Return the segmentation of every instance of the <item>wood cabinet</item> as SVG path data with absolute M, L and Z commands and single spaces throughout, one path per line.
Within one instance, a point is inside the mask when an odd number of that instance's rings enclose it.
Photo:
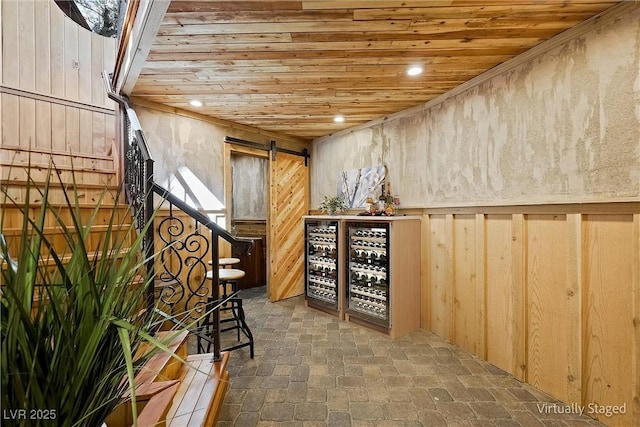
M 265 253 L 264 236 L 239 236 L 242 237 L 249 237 L 254 239 L 254 246 L 250 253 L 246 254 L 232 247 L 232 256 L 237 258 L 241 261 L 237 264 L 232 267 L 245 271 L 245 276 L 237 281 L 237 289 L 246 289 L 266 285 L 266 270 Z
M 308 306 L 326 309 L 329 301 L 317 304 L 317 300 L 327 296 L 331 298 L 331 312 L 348 321 L 361 324 L 388 334 L 394 339 L 420 328 L 420 291 L 421 229 L 419 216 L 378 217 L 344 216 L 307 216 L 305 220 L 305 233 L 307 241 L 307 270 L 305 287 Z M 317 224 L 334 224 L 335 249 L 324 250 L 323 244 L 332 245 L 333 237 L 326 239 L 314 232 L 328 228 Z M 328 260 L 320 258 L 315 266 L 314 248 L 309 248 L 309 242 L 315 241 L 317 235 L 320 241 L 317 245 L 322 252 L 331 254 Z M 320 273 L 319 287 L 315 275 L 317 269 Z M 320 292 L 320 298 L 313 293 Z

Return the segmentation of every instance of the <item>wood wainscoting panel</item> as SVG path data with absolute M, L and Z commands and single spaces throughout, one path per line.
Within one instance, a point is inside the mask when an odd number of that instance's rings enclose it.
M 637 330 L 634 326 L 634 297 L 633 264 L 629 261 L 634 252 L 634 237 L 633 215 L 586 215 L 583 222 L 583 264 L 584 286 L 582 302 L 583 330 L 583 372 L 582 385 L 583 405 L 618 406 L 626 405 L 626 414 L 591 414 L 609 425 L 626 426 L 635 425 L 633 405 L 635 388 L 639 378 L 632 376 L 634 362 L 634 341 L 638 340 Z
M 421 223 L 421 240 L 422 238 L 421 264 L 421 328 L 428 330 L 433 330 L 431 327 L 431 309 L 430 305 L 431 299 L 431 291 L 430 244 L 431 216 L 423 213 Z
M 568 233 L 566 215 L 529 215 L 526 222 L 527 226 L 526 252 L 527 258 L 526 292 L 527 346 L 527 382 L 547 392 L 564 401 L 569 401 L 568 385 L 570 373 L 569 369 L 570 321 L 570 315 L 576 311 L 569 309 L 569 304 L 579 304 L 579 300 L 571 297 L 567 284 Z
M 477 288 L 484 284 L 478 281 L 476 263 L 479 262 L 476 251 L 477 226 L 475 215 L 455 215 L 454 226 L 454 295 L 453 299 L 454 309 L 454 324 L 453 343 L 477 355 L 481 338 L 482 330 L 479 316 L 482 311 L 480 307 L 482 300 L 480 300 Z
M 3 93 L 1 94 L 2 106 L 2 115 L 0 118 L 2 133 L 1 145 L 19 145 L 20 137 L 20 123 L 19 108 L 20 102 L 19 97 L 12 95 Z
M 429 293 L 430 297 L 429 306 L 430 327 L 433 332 L 446 339 L 452 340 L 453 293 L 452 284 L 453 275 L 451 269 L 452 263 L 451 242 L 452 234 L 448 230 L 448 219 L 446 215 L 432 215 L 429 220 L 430 228 L 429 242 L 428 242 L 430 286 Z
M 513 287 L 512 266 L 512 215 L 486 215 L 486 238 L 487 242 L 486 255 L 486 307 L 487 361 L 512 374 L 516 373 L 516 363 L 513 348 L 517 339 L 514 335 L 514 318 L 517 314 L 515 307 L 515 291 Z
M 424 209 L 422 213 L 422 326 L 563 402 L 583 405 L 586 414 L 612 426 L 640 425 L 640 252 L 640 203 L 605 203 L 586 205 L 561 205 Z M 596 413 L 596 409 L 606 410 L 607 405 L 625 413 L 609 415 Z

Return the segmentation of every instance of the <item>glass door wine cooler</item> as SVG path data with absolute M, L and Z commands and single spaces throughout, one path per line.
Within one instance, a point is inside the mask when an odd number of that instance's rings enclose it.
M 318 221 L 305 221 L 305 243 L 306 247 L 305 258 L 305 296 L 308 305 L 335 314 L 341 313 L 339 283 L 338 238 L 339 221 L 330 221 L 320 220 Z
M 389 223 L 347 222 L 346 238 L 348 247 L 346 298 L 345 312 L 352 318 L 356 318 L 386 328 L 390 328 L 389 255 Z

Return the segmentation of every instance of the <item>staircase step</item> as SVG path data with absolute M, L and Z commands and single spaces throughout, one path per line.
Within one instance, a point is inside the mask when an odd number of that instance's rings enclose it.
M 166 426 L 166 418 L 174 398 L 180 386 L 180 382 L 176 380 L 172 381 L 153 383 L 163 387 L 163 388 L 150 397 L 138 417 L 137 423 L 139 427 Z
M 138 425 L 155 426 L 166 425 L 164 421 L 182 379 L 182 363 L 163 351 L 159 351 L 150 358 L 141 369 L 135 379 L 136 389 L 136 399 L 138 411 Z M 188 331 L 168 331 L 156 333 L 156 338 L 165 343 L 167 347 L 184 360 L 187 358 L 187 343 Z M 117 408 L 108 416 L 106 423 L 111 427 L 129 427 L 133 421 L 132 416 L 130 396 L 128 391 L 122 398 Z M 153 344 L 146 344 L 140 347 L 133 358 L 137 359 L 148 350 Z
M 140 394 L 150 391 L 151 384 L 158 381 L 180 380 L 182 363 L 170 354 L 163 351 L 159 351 L 148 360 L 136 377 L 137 393 Z M 165 343 L 169 338 L 173 336 L 173 338 L 167 345 L 170 350 L 183 359 L 187 359 L 188 350 L 187 345 L 188 331 L 184 330 L 176 335 L 176 331 L 162 331 L 157 333 L 156 338 Z M 148 347 L 140 350 L 139 355 L 148 350 Z
M 180 427 L 187 426 L 194 427 L 215 426 L 228 386 L 228 376 L 227 365 L 230 353 L 224 352 L 220 361 L 213 361 L 213 354 L 190 355 L 187 359 L 188 364 L 183 366 L 184 377 L 174 398 L 173 403 L 167 415 L 166 423 L 167 427 Z

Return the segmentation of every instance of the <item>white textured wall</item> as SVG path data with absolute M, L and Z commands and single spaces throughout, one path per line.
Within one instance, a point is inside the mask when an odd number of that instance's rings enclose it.
M 220 201 L 224 200 L 224 141 L 229 129 L 218 127 L 206 122 L 142 107 L 136 105 L 135 110 L 145 134 L 154 162 L 154 170 L 155 180 L 160 183 L 164 182 L 170 175 L 174 175 L 180 167 L 188 167 L 197 177 Z
M 233 200 L 232 219 L 254 219 L 267 220 L 267 196 L 268 190 L 266 178 L 268 177 L 268 161 L 266 158 L 244 155 L 233 155 L 231 158 L 233 189 L 232 196 Z
M 170 176 L 183 167 L 190 169 L 195 175 L 218 199 L 224 203 L 224 163 L 225 137 L 229 136 L 269 146 L 270 140 L 275 140 L 279 147 L 296 150 L 301 150 L 303 145 L 286 136 L 279 140 L 278 136 L 253 133 L 250 129 L 244 130 L 232 125 L 226 126 L 195 118 L 171 113 L 136 105 L 135 110 L 147 139 L 154 161 L 154 172 L 157 182 L 162 183 Z
M 337 175 L 341 170 L 386 163 L 393 188 L 405 207 L 581 202 L 640 198 L 640 6 L 631 11 L 613 19 L 606 19 L 592 30 L 431 108 L 339 136 L 314 142 L 311 166 L 311 206 L 317 206 L 323 195 L 335 192 Z

